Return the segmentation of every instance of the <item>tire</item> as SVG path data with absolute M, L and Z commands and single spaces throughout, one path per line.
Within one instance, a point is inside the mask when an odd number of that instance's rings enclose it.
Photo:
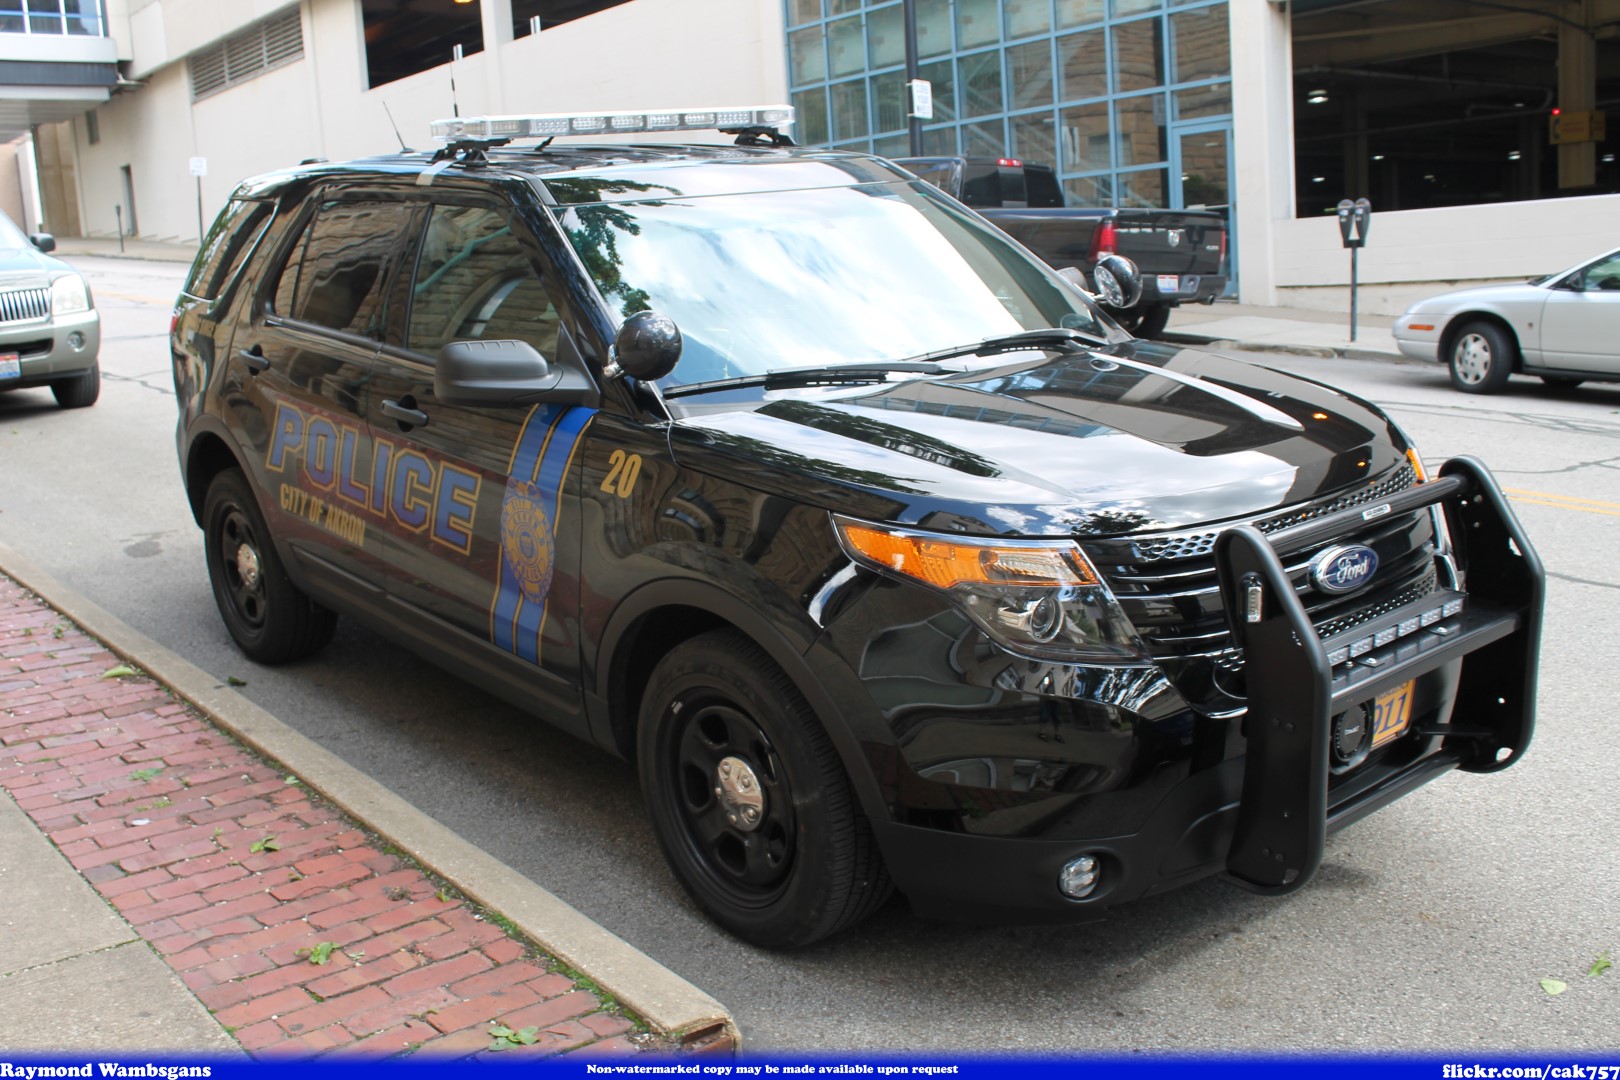
M 832 741 L 791 682 L 750 639 L 732 630 L 710 632 L 676 646 L 654 669 L 643 697 L 638 727 L 638 766 L 655 833 L 675 876 L 699 906 L 718 924 L 742 940 L 769 949 L 800 948 L 847 928 L 876 911 L 893 888 Z M 734 799 L 728 803 L 716 793 L 723 785 Z
M 287 576 L 250 486 L 242 472 L 234 467 L 216 475 L 207 489 L 203 518 L 207 567 L 216 602 L 229 633 L 243 653 L 259 663 L 278 664 L 310 655 L 324 647 L 334 634 L 336 615 L 304 595 Z
M 1505 387 L 1514 369 L 1517 357 L 1517 346 L 1511 335 L 1495 323 L 1473 322 L 1463 326 L 1449 347 L 1449 365 L 1451 382 L 1454 388 L 1465 393 L 1484 394 L 1497 393 Z
M 65 409 L 81 408 L 91 406 L 99 399 L 100 381 L 99 363 L 97 362 L 88 370 L 76 376 L 51 382 L 50 387 L 59 407 Z
M 1577 377 L 1544 375 L 1540 377 L 1544 384 L 1550 388 L 1561 389 L 1573 389 L 1582 385 L 1586 380 Z
M 1171 308 L 1167 305 L 1138 305 L 1128 309 L 1105 309 L 1111 317 L 1124 329 L 1138 338 L 1153 338 L 1164 330 L 1168 322 Z

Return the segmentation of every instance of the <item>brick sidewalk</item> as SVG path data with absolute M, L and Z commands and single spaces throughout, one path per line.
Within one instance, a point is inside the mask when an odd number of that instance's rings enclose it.
M 633 1021 L 542 955 L 356 826 L 341 810 L 240 745 L 144 674 L 117 674 L 123 661 L 26 590 L 0 575 L 0 784 L 80 873 L 134 927 L 247 1051 L 255 1055 L 321 1053 L 339 1048 L 388 1055 L 417 1051 L 457 1057 L 495 1052 L 494 1021 L 535 1040 L 498 1056 L 583 1052 L 595 1055 L 674 1050 L 673 1044 L 635 1030 Z

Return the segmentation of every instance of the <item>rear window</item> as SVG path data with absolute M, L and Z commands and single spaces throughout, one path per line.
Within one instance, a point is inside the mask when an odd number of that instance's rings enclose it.
M 982 165 L 969 164 L 965 170 L 962 199 L 969 206 L 991 208 L 1059 208 L 1063 206 L 1061 193 L 1054 175 L 1049 169 L 1024 166 Z
M 183 290 L 189 295 L 208 300 L 218 299 L 271 219 L 271 203 L 254 200 L 235 200 L 221 213 L 210 230 Z

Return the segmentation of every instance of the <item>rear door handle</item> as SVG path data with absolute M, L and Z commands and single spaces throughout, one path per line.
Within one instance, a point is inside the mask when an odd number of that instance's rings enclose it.
M 267 370 L 270 366 L 270 360 L 262 354 L 261 346 L 255 345 L 250 349 L 239 349 L 238 354 L 239 358 L 255 373 Z
M 429 422 L 429 417 L 425 412 L 397 401 L 391 400 L 383 400 L 381 408 L 382 413 L 404 425 L 412 427 L 419 427 L 426 426 Z

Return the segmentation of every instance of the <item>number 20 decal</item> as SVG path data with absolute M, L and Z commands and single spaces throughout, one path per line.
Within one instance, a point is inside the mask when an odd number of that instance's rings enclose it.
M 621 449 L 613 449 L 609 459 L 610 468 L 599 489 L 622 499 L 630 498 L 642 467 L 642 457 L 638 454 L 628 454 Z

